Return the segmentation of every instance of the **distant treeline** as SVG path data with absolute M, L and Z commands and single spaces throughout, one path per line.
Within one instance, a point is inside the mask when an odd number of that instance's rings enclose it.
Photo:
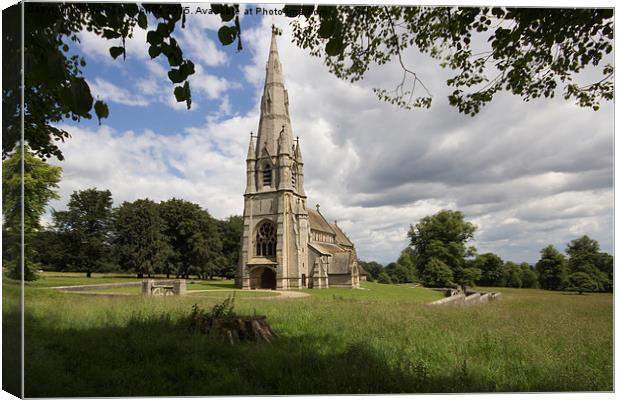
M 565 255 L 559 252 L 554 246 L 550 245 L 541 250 L 541 257 L 535 265 L 524 262 L 518 264 L 511 261 L 504 261 L 494 253 L 479 254 L 464 260 L 464 268 L 473 268 L 480 271 L 479 277 L 473 282 L 480 286 L 522 288 L 539 288 L 551 290 L 567 290 L 583 292 L 611 292 L 613 288 L 613 256 L 599 250 L 599 243 L 585 235 L 568 243 Z M 425 271 L 414 248 L 406 247 L 397 260 L 386 265 L 375 262 L 359 261 L 368 274 L 367 280 L 387 284 L 418 283 L 431 287 L 455 286 L 450 279 L 437 279 L 438 274 Z
M 217 276 L 228 278 L 234 277 L 239 254 L 240 241 L 243 219 L 239 216 L 232 216 L 224 220 L 214 218 L 197 204 L 175 198 L 160 202 L 144 199 L 123 203 L 118 207 L 114 207 L 110 190 L 98 190 L 94 188 L 75 192 L 71 196 L 65 211 L 52 211 L 52 224 L 33 233 L 31 242 L 30 260 L 37 269 L 82 272 L 89 276 L 94 272 L 104 272 L 121 271 L 134 273 L 139 277 L 146 277 L 156 274 L 187 278 L 191 276 L 210 279 Z M 9 242 L 3 241 L 3 256 L 5 263 L 13 262 Z

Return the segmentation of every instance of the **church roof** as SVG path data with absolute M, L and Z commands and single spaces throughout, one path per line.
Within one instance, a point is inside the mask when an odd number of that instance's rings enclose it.
M 343 252 L 334 254 L 328 268 L 328 274 L 346 274 L 350 273 L 351 257 L 351 252 Z
M 328 274 L 346 274 L 350 273 L 350 269 L 352 253 L 341 247 L 335 244 L 314 242 L 310 242 L 309 246 L 313 248 L 318 252 L 322 254 L 331 256 L 328 270 Z
M 309 221 L 311 229 L 336 235 L 336 233 L 332 227 L 318 211 L 313 209 L 308 208 L 307 210 L 309 217 Z
M 351 247 L 354 247 L 354 245 L 346 235 L 335 222 L 334 224 L 330 224 L 330 225 L 333 229 L 336 235 L 336 242 L 340 245 Z
M 320 253 L 326 255 L 333 255 L 337 253 L 342 253 L 347 251 L 345 249 L 335 244 L 325 243 L 312 241 L 308 244 Z

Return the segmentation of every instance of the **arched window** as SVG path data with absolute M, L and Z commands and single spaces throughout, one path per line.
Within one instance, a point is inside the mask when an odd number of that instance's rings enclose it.
M 256 255 L 259 256 L 270 257 L 274 257 L 276 252 L 276 244 L 277 240 L 276 235 L 276 231 L 274 223 L 270 221 L 263 221 L 258 227 L 256 233 Z
M 263 171 L 263 186 L 271 186 L 272 180 L 272 170 L 270 165 L 269 164 L 265 164 Z
M 295 190 L 296 189 L 297 175 L 297 170 L 296 166 L 293 166 L 292 170 L 291 179 L 292 186 Z

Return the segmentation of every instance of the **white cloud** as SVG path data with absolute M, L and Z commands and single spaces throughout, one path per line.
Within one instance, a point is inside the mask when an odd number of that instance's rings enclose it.
M 131 92 L 124 88 L 119 87 L 110 82 L 100 78 L 96 78 L 93 82 L 89 82 L 89 86 L 94 97 L 99 97 L 103 100 L 130 106 L 147 106 L 149 102 L 146 97 L 139 96 Z
M 110 188 L 117 202 L 148 196 L 156 200 L 178 197 L 203 204 L 219 218 L 242 213 L 248 133 L 258 127 L 258 106 L 245 115 L 230 115 L 237 96 L 261 96 L 270 36 L 270 25 L 274 22 L 284 30 L 278 45 L 289 95 L 293 134 L 299 135 L 305 166 L 305 182 L 310 204 L 321 203 L 321 211 L 330 220 L 336 219 L 355 243 L 361 257 L 390 263 L 407 243 L 408 226 L 441 209 L 459 209 L 478 226 L 475 243 L 480 252 L 494 251 L 507 260 L 535 262 L 541 248 L 552 242 L 562 250 L 568 241 L 585 233 L 599 241 L 604 251 L 612 252 L 613 190 L 613 115 L 610 103 L 597 112 L 579 108 L 560 99 L 523 102 L 514 96 L 501 94 L 474 119 L 460 114 L 447 104 L 445 82 L 451 71 L 440 70 L 436 62 L 411 52 L 407 54 L 435 96 L 431 110 L 403 111 L 376 99 L 371 88 L 393 86 L 400 78 L 401 68 L 395 63 L 371 69 L 364 80 L 351 85 L 332 76 L 320 60 L 291 44 L 287 18 L 262 18 L 260 27 L 243 30 L 245 50 L 252 56 L 252 63 L 241 67 L 236 83 L 210 74 L 199 62 L 192 82 L 193 93 L 208 100 L 219 100 L 219 111 L 208 115 L 204 126 L 180 127 L 177 135 L 163 136 L 150 132 L 114 132 L 101 128 L 95 132 L 71 128 L 73 138 L 63 145 L 65 176 L 61 185 L 63 199 L 55 204 L 65 204 L 70 192 L 95 185 Z M 163 66 L 156 62 L 147 62 L 149 75 L 135 84 L 139 91 L 166 103 L 172 91 Z M 217 29 L 220 24 L 206 18 L 193 23 L 203 29 Z M 254 86 L 237 92 L 243 78 Z M 203 65 L 226 62 L 215 58 Z
M 81 51 L 90 59 L 94 59 L 98 61 L 102 61 L 110 65 L 115 65 L 122 69 L 123 66 L 123 59 L 119 58 L 115 60 L 111 56 L 109 52 L 109 48 L 115 46 L 122 46 L 121 39 L 105 39 L 93 32 L 83 30 L 78 35 L 80 41 L 79 46 Z M 125 43 L 126 55 L 126 59 L 148 60 L 150 58 L 148 54 L 148 44 L 146 41 L 146 31 L 137 26 L 134 29 L 132 37 L 126 39 Z
M 209 66 L 216 66 L 225 64 L 228 60 L 226 53 L 221 50 L 207 34 L 207 30 L 188 22 L 185 28 L 180 30 L 181 33 L 178 39 L 181 47 L 188 52 L 187 56 L 195 62 L 199 61 Z

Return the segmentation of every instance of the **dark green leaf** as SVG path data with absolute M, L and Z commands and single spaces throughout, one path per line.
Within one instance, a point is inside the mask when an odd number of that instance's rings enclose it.
M 147 39 L 146 37 L 147 42 L 153 45 L 157 45 L 162 43 L 163 39 L 163 37 L 156 31 L 149 31 L 147 34 Z
M 172 69 L 168 72 L 168 76 L 170 80 L 174 83 L 179 83 L 186 79 L 185 78 L 179 69 Z
M 186 101 L 187 97 L 186 96 L 186 92 L 183 86 L 176 86 L 174 90 L 174 94 L 177 101 L 177 102 L 181 102 Z
M 140 11 L 140 12 L 138 15 L 137 22 L 139 27 L 146 30 L 148 26 L 147 18 L 146 14 L 142 11 Z
M 149 55 L 152 59 L 155 58 L 161 54 L 161 47 L 153 45 L 151 45 L 148 50 Z
M 109 29 L 103 29 L 102 35 L 104 38 L 111 39 L 117 38 L 121 37 L 121 34 L 113 30 Z
M 120 46 L 115 46 L 117 47 L 111 47 L 109 50 L 111 56 L 115 59 L 122 54 L 126 53 L 124 48 Z
M 235 28 L 234 27 L 226 26 L 222 26 L 218 31 L 218 37 L 220 41 L 223 45 L 227 45 L 231 44 L 235 40 L 237 32 Z
M 319 37 L 326 39 L 330 37 L 331 37 L 335 30 L 336 24 L 334 19 L 332 18 L 322 18 L 321 20 L 321 24 L 319 29 L 318 32 Z
M 339 54 L 342 52 L 343 48 L 342 38 L 338 37 L 333 37 L 333 38 L 329 40 L 325 48 L 325 50 L 328 56 L 334 56 Z
M 301 11 L 301 12 L 306 18 L 310 18 L 314 10 L 314 5 L 303 5 Z
M 100 100 L 97 100 L 94 105 L 95 112 L 97 116 L 98 120 L 98 123 L 101 124 L 101 119 L 103 118 L 107 118 L 109 115 L 109 110 L 107 104 Z

